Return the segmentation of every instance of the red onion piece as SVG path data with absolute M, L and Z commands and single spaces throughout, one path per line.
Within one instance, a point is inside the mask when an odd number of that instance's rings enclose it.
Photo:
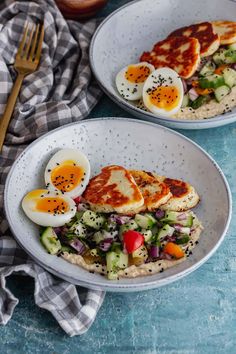
M 187 84 L 185 80 L 183 79 L 181 79 L 183 86 L 184 93 L 188 92 L 187 91 Z
M 172 260 L 172 256 L 166 253 L 162 252 L 161 253 L 159 258 L 162 259 L 168 260 Z
M 232 67 L 235 71 L 236 70 L 236 63 L 232 65 Z
M 182 213 L 177 216 L 177 220 L 181 221 L 186 220 L 187 220 L 187 214 L 186 213 Z
M 89 206 L 85 203 L 79 203 L 77 206 L 77 211 L 85 211 L 89 209 Z
M 102 251 L 107 252 L 111 246 L 111 245 L 113 241 L 113 239 L 111 238 L 109 239 L 105 239 L 105 240 L 100 242 L 98 247 L 102 250 Z
M 53 227 L 53 229 L 57 236 L 60 236 L 62 231 L 62 228 L 60 227 Z
M 193 76 L 189 78 L 186 80 L 187 85 L 192 85 L 192 82 L 198 80 L 198 77 L 197 76 Z
M 154 258 L 158 258 L 159 256 L 159 247 L 154 245 L 150 247 L 149 252 L 150 257 Z
M 195 89 L 193 88 L 191 88 L 188 93 L 189 93 L 189 97 L 191 101 L 195 101 L 198 97 L 199 96 Z
M 120 225 L 127 223 L 131 218 L 131 217 L 123 215 L 119 215 L 113 214 L 111 215 L 110 215 L 109 219 L 113 222 L 115 222 Z
M 77 254 L 82 254 L 85 250 L 86 248 L 84 244 L 77 238 L 73 239 L 73 240 L 69 242 L 69 245 L 73 248 L 79 253 Z
M 160 209 L 158 209 L 155 214 L 155 217 L 158 219 L 160 219 L 164 217 L 165 215 L 165 211 L 164 211 Z
M 79 196 L 73 199 L 76 204 L 79 204 L 81 201 L 81 197 Z

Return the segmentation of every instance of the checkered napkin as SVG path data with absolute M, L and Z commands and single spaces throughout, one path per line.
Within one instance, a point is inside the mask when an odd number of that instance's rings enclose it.
M 67 334 L 73 336 L 86 332 L 93 322 L 104 298 L 104 293 L 80 288 L 54 277 L 32 261 L 16 243 L 11 235 L 3 213 L 3 194 L 6 177 L 12 163 L 28 143 L 50 130 L 65 124 L 82 119 L 87 116 L 98 100 L 101 93 L 92 77 L 88 62 L 88 48 L 90 39 L 97 25 L 96 20 L 92 20 L 82 24 L 72 21 L 65 21 L 52 0 L 16 1 L 1 2 L 0 21 L 0 116 L 2 115 L 10 91 L 16 76 L 13 65 L 20 38 L 23 31 L 26 20 L 36 23 L 40 21 L 44 23 L 45 33 L 40 66 L 36 72 L 27 76 L 24 81 L 20 94 L 8 131 L 0 160 L 0 324 L 6 324 L 11 317 L 18 300 L 6 286 L 6 278 L 13 273 L 28 275 L 35 279 L 35 290 L 34 295 L 36 304 L 40 307 L 49 310 Z

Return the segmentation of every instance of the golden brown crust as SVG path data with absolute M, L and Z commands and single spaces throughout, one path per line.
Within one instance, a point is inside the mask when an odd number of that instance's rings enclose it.
M 131 173 L 143 196 L 144 200 L 144 205 L 143 209 L 146 209 L 150 211 L 157 209 L 161 205 L 165 203 L 170 199 L 172 195 L 168 186 L 168 185 L 158 180 L 152 173 L 144 171 L 136 170 L 131 170 L 130 173 Z
M 212 22 L 214 30 L 219 35 L 220 39 L 220 44 L 224 45 L 227 44 L 231 44 L 235 42 L 236 42 L 236 22 L 228 21 L 214 21 Z
M 178 36 L 183 36 L 196 38 L 199 41 L 200 45 L 200 54 L 201 56 L 205 56 L 213 54 L 218 48 L 220 44 L 220 40 L 218 34 L 217 34 L 213 31 L 213 27 L 211 23 L 209 22 L 203 22 L 201 23 L 195 24 L 177 29 L 170 34 L 169 37 Z
M 151 63 L 156 68 L 165 67 L 169 67 L 176 71 L 181 77 L 186 78 L 191 77 L 196 70 L 200 60 L 200 46 L 198 40 L 195 38 L 181 36 L 177 37 L 170 37 L 166 39 L 155 44 L 151 52 L 144 52 L 141 57 L 139 61 L 145 61 Z
M 83 196 L 87 202 L 95 206 L 105 206 L 107 209 L 107 206 L 115 210 L 130 205 L 131 210 L 134 204 L 136 208 L 143 205 L 143 197 L 132 176 L 125 168 L 115 165 L 111 166 L 107 166 L 103 168 L 100 174 L 92 178 L 89 183 L 83 195 Z

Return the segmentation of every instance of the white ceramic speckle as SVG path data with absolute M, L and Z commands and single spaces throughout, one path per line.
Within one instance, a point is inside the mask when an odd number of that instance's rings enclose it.
M 228 227 L 231 215 L 231 194 L 226 180 L 222 172 L 214 161 L 198 146 L 185 137 L 162 126 L 131 119 L 107 118 L 109 119 L 96 119 L 70 124 L 55 130 L 36 140 L 20 155 L 9 172 L 5 188 L 5 210 L 11 229 L 20 245 L 28 252 L 35 261 L 51 272 L 73 283 L 82 285 L 87 287 L 112 291 L 133 291 L 144 290 L 164 285 L 186 275 L 196 269 L 211 256 L 223 240 Z M 101 167 L 111 164 L 119 164 L 127 168 L 142 169 L 153 171 L 174 178 L 181 178 L 195 186 L 201 197 L 201 203 L 195 210 L 205 228 L 202 234 L 199 245 L 194 249 L 193 254 L 188 260 L 159 274 L 133 279 L 122 279 L 118 281 L 109 281 L 100 275 L 90 273 L 55 256 L 48 255 L 39 241 L 39 228 L 26 217 L 21 207 L 21 201 L 25 194 L 31 190 L 44 186 L 44 170 L 49 160 L 54 153 L 63 147 L 72 148 L 78 148 L 86 154 L 90 161 L 92 175 L 98 173 Z
M 165 39 L 170 32 L 180 27 L 199 22 L 225 19 L 235 21 L 236 2 L 231 0 L 137 0 L 129 3 L 120 8 L 107 17 L 98 28 L 93 37 L 90 47 L 90 63 L 94 74 L 97 80 L 104 91 L 111 99 L 124 109 L 138 118 L 174 128 L 189 129 L 203 129 L 216 127 L 231 123 L 236 121 L 236 108 L 226 114 L 207 119 L 197 120 L 179 120 L 158 116 L 158 117 L 135 106 L 131 101 L 127 101 L 120 96 L 115 85 L 115 79 L 116 75 L 121 69 L 129 64 L 138 62 L 143 51 L 150 51 L 155 43 L 160 40 Z

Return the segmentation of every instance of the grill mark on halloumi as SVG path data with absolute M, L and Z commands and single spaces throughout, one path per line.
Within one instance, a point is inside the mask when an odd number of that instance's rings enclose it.
M 141 210 L 147 210 L 151 211 L 157 209 L 161 205 L 165 203 L 170 199 L 172 195 L 168 186 L 160 181 L 154 176 L 149 172 L 137 170 L 130 170 L 130 174 L 131 173 L 143 196 L 144 200 L 144 205 Z
M 199 41 L 200 45 L 200 55 L 203 57 L 211 55 L 219 48 L 220 43 L 220 39 L 217 33 L 214 32 L 213 25 L 209 22 L 203 22 L 201 23 L 195 24 L 188 26 L 180 28 L 172 32 L 168 37 L 179 36 L 191 37 L 195 38 Z
M 220 44 L 224 45 L 227 44 L 231 44 L 235 42 L 236 42 L 236 22 L 228 21 L 213 21 L 212 23 L 214 31 L 219 35 L 220 39 Z
M 196 191 L 193 186 L 192 186 L 188 183 L 181 180 L 173 179 L 162 176 L 161 176 L 154 174 L 155 176 L 169 187 L 172 194 L 172 197 L 164 204 L 160 206 L 160 209 L 165 210 L 181 211 L 185 211 L 192 208 L 196 206 L 200 200 L 200 199 Z
M 83 195 L 84 199 L 90 204 L 91 209 L 100 212 L 112 212 L 114 211 L 122 213 L 127 213 L 132 212 L 133 209 L 140 208 L 144 204 L 144 200 L 142 195 L 131 174 L 123 167 L 114 165 L 115 166 L 108 166 L 103 168 L 100 174 L 92 178 L 89 183 Z
M 155 44 L 151 52 L 144 52 L 140 58 L 140 61 L 145 61 L 151 63 L 156 68 L 165 67 L 169 67 L 176 71 L 182 78 L 188 78 L 192 76 L 196 70 L 200 61 L 200 46 L 198 40 L 195 38 L 181 36 L 177 37 L 170 37 L 166 39 Z

